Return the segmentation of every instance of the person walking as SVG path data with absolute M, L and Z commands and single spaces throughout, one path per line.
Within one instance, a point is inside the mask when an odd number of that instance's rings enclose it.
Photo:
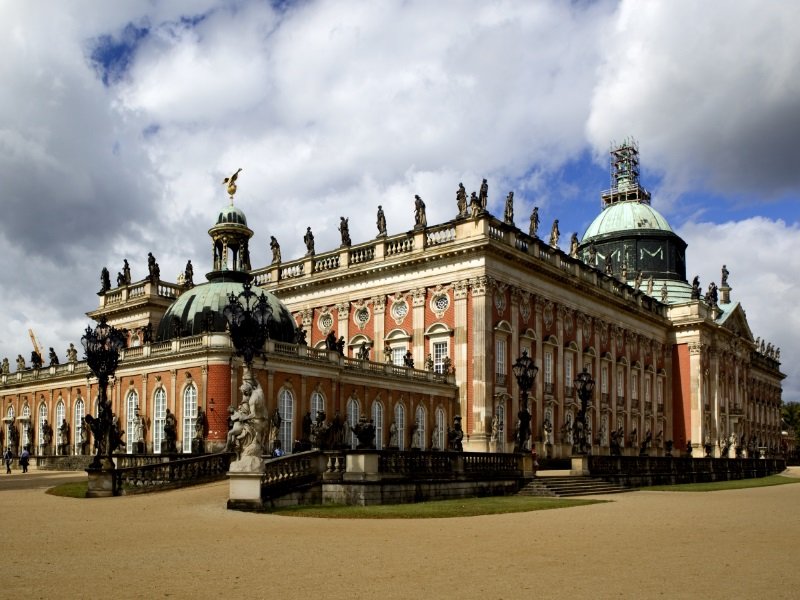
M 26 447 L 22 452 L 20 456 L 19 462 L 22 469 L 22 473 L 28 473 L 28 467 L 30 456 L 29 452 Z
M 7 448 L 3 455 L 3 459 L 6 465 L 6 473 L 9 474 L 11 473 L 11 466 L 13 458 L 10 448 Z

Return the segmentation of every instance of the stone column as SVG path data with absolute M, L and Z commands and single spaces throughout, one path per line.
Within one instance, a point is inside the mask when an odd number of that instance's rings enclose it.
M 470 433 L 466 430 L 468 403 L 468 371 L 467 367 L 468 347 L 467 329 L 468 325 L 467 314 L 468 281 L 462 280 L 454 283 L 454 336 L 452 358 L 455 370 L 455 378 L 459 391 L 459 412 L 461 416 L 465 433 Z
M 385 320 L 385 315 L 386 297 L 382 295 L 380 296 L 375 296 L 372 300 L 374 346 L 373 349 L 373 361 L 378 362 L 384 362 L 384 356 Z
M 349 302 L 344 302 L 336 304 L 338 318 L 337 337 L 337 341 L 340 337 L 344 337 L 345 345 L 344 356 L 350 356 L 348 344 L 349 342 L 349 322 L 350 306 Z
M 703 396 L 704 376 L 703 372 L 704 366 L 704 356 L 705 349 L 703 344 L 699 342 L 689 342 L 690 366 L 690 387 L 691 391 L 690 406 L 691 421 L 689 425 L 690 433 L 690 438 L 694 447 L 693 456 L 703 456 L 703 406 L 704 400 Z
M 470 444 L 472 448 L 484 451 L 488 448 L 486 432 L 487 414 L 486 408 L 487 396 L 490 396 L 491 366 L 489 359 L 492 354 L 487 352 L 492 342 L 491 311 L 491 301 L 488 289 L 488 281 L 486 277 L 478 277 L 470 281 L 472 292 L 473 376 L 473 400 L 472 404 L 473 422 Z
M 425 353 L 425 340 L 424 335 L 426 290 L 423 286 L 423 288 L 412 289 L 412 351 L 415 367 L 418 369 L 424 369 Z

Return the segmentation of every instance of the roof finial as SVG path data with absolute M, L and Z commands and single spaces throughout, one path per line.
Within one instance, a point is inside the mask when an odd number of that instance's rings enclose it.
M 229 195 L 232 205 L 233 203 L 233 197 L 237 190 L 236 182 L 238 178 L 238 174 L 243 170 L 240 167 L 234 174 L 229 177 L 224 178 L 222 183 L 227 185 L 227 191 Z

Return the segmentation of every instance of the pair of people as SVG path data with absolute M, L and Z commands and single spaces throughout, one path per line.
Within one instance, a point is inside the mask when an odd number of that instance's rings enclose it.
M 19 459 L 19 463 L 23 473 L 27 473 L 30 459 L 30 454 L 27 449 L 23 449 Z M 6 466 L 6 473 L 9 474 L 11 473 L 11 466 L 13 458 L 13 455 L 10 449 L 11 448 L 7 448 L 3 456 Z

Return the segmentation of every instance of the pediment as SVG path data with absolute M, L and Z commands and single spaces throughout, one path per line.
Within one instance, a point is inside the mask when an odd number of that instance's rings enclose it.
M 724 328 L 749 341 L 754 341 L 753 335 L 748 323 L 745 312 L 741 305 L 737 302 L 722 314 L 717 322 Z

